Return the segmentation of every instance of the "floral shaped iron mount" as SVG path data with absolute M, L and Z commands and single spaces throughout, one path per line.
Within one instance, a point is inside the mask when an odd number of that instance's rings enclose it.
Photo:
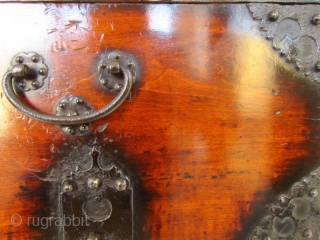
M 42 122 L 55 124 L 67 134 L 74 135 L 81 135 L 88 132 L 92 122 L 110 114 L 118 108 L 127 98 L 131 91 L 132 87 L 139 77 L 139 70 L 137 66 L 137 62 L 131 54 L 116 50 L 102 53 L 97 64 L 98 79 L 100 86 L 107 91 L 117 93 L 116 97 L 104 107 L 95 111 L 93 107 L 82 97 L 76 96 L 71 96 L 61 99 L 56 105 L 56 114 L 52 115 L 40 112 L 30 107 L 21 101 L 18 96 L 17 92 L 32 91 L 37 90 L 44 86 L 44 82 L 47 77 L 50 70 L 48 66 L 44 63 L 44 58 L 35 52 L 23 53 L 17 54 L 13 59 L 11 65 L 3 78 L 2 85 L 4 94 L 13 106 L 27 116 Z

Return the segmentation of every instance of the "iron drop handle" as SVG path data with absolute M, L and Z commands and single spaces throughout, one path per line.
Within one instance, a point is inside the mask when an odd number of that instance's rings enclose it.
M 29 117 L 37 120 L 43 122 L 59 125 L 77 125 L 85 123 L 89 123 L 104 117 L 108 115 L 114 111 L 125 101 L 129 94 L 131 90 L 134 80 L 133 75 L 130 69 L 126 66 L 120 65 L 119 61 L 110 62 L 104 65 L 104 68 L 113 74 L 122 73 L 124 78 L 123 85 L 120 86 L 121 88 L 117 96 L 113 100 L 100 110 L 89 112 L 85 115 L 69 116 L 57 116 L 39 112 L 23 103 L 19 98 L 16 93 L 15 88 L 15 81 L 30 77 L 30 75 L 34 75 L 35 71 L 41 75 L 45 75 L 44 79 L 47 74 L 47 70 L 46 65 L 42 64 L 45 67 L 38 70 L 31 69 L 27 64 L 19 63 L 19 58 L 17 62 L 12 66 L 3 78 L 2 85 L 4 94 L 13 106 L 24 114 Z M 37 83 L 35 80 L 31 85 L 36 85 Z

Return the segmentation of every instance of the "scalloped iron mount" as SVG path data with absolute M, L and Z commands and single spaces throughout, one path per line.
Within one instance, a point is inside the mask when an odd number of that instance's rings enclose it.
M 312 80 L 320 83 L 320 55 L 319 51 L 320 29 L 320 5 L 293 5 L 263 4 L 255 3 L 253 4 L 248 4 L 249 9 L 252 14 L 254 20 L 260 20 L 260 31 L 265 38 L 271 42 L 273 48 L 278 51 L 280 56 L 285 59 L 288 63 L 296 68 L 296 70 L 300 72 Z
M 283 240 L 316 239 L 320 239 L 320 218 L 319 214 L 320 210 L 320 168 L 310 174 L 310 176 L 303 178 L 301 181 L 294 184 L 287 194 L 282 195 L 279 197 L 279 201 L 271 205 L 268 211 L 267 215 L 265 215 L 248 238 L 250 240 Z

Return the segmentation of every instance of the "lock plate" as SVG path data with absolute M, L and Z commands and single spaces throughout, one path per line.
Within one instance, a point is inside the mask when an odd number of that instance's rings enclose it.
M 69 154 L 65 154 L 60 161 L 53 165 L 49 171 L 42 173 L 46 176 L 40 176 L 46 183 L 46 191 L 49 198 L 46 209 L 42 209 L 42 213 L 46 212 L 50 214 L 50 218 L 41 215 L 40 219 L 46 219 L 48 224 L 45 230 L 49 237 L 48 239 L 59 239 L 67 240 L 82 239 L 87 240 L 91 239 L 100 240 L 120 240 L 133 239 L 134 233 L 133 226 L 133 188 L 130 177 L 119 166 L 117 159 L 111 153 L 101 151 L 98 147 L 76 146 Z M 41 225 L 34 224 L 30 221 L 30 226 L 37 227 L 41 227 Z

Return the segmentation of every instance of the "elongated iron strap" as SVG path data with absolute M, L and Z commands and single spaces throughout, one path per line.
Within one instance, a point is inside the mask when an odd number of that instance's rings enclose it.
M 131 90 L 133 83 L 133 78 L 130 70 L 126 67 L 120 65 L 120 70 L 124 77 L 124 83 L 119 93 L 111 102 L 101 109 L 87 115 L 77 116 L 57 116 L 39 112 L 31 108 L 23 103 L 18 97 L 14 89 L 13 76 L 12 72 L 8 71 L 3 78 L 2 84 L 3 90 L 5 95 L 14 107 L 29 117 L 37 120 L 43 122 L 60 125 L 73 125 L 91 122 L 99 119 L 104 117 L 108 115 L 114 111 L 125 101 L 129 94 Z

